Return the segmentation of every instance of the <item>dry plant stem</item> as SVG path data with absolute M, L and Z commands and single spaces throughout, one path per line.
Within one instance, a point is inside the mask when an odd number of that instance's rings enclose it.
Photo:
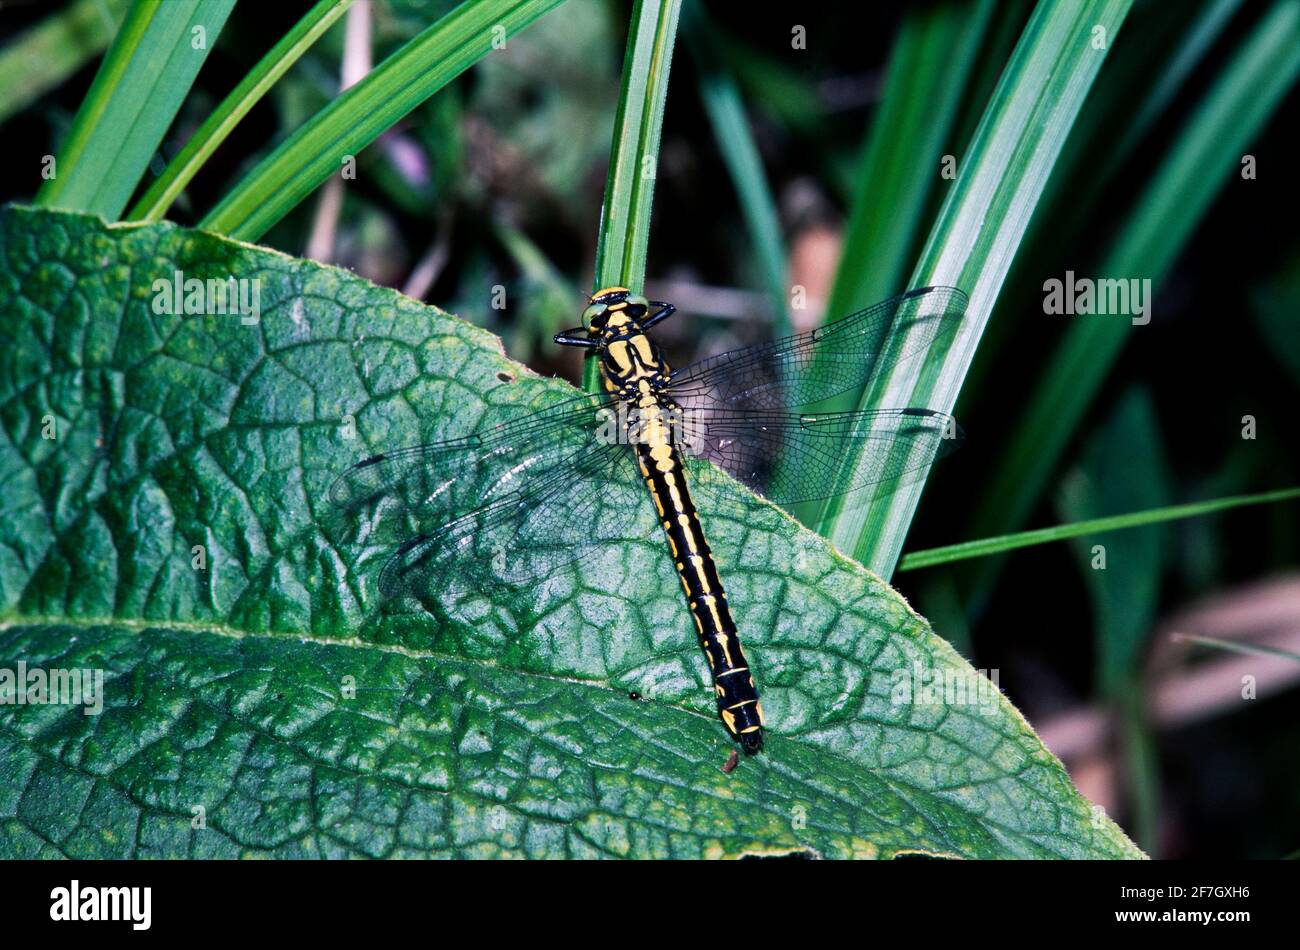
M 1178 728 L 1281 692 L 1300 683 L 1300 665 L 1290 658 L 1261 655 L 1224 655 L 1188 668 L 1178 662 L 1193 645 L 1175 642 L 1170 634 L 1179 633 L 1211 636 L 1296 652 L 1300 650 L 1300 577 L 1277 578 L 1209 598 L 1163 622 L 1155 639 L 1147 701 L 1152 721 L 1157 728 Z M 1080 706 L 1035 725 L 1046 746 L 1062 759 L 1079 761 L 1102 752 L 1111 738 L 1109 713 L 1095 706 Z M 1256 700 L 1241 698 L 1245 676 L 1253 677 Z
M 371 36 L 371 0 L 358 0 L 348 11 L 345 21 L 345 40 L 341 76 L 340 93 L 358 82 L 368 74 L 373 66 Z M 327 263 L 333 259 L 338 225 L 343 203 L 343 181 L 340 174 L 330 178 L 323 188 L 305 253 L 305 257 Z
M 450 243 L 452 230 L 450 214 L 445 214 L 439 224 L 436 238 L 411 272 L 401 292 L 415 299 L 423 299 L 430 290 L 450 258 Z
M 1300 683 L 1300 668 L 1294 661 L 1279 657 L 1234 656 L 1229 658 L 1207 662 L 1193 671 L 1158 682 L 1150 691 L 1150 714 L 1155 726 L 1162 729 L 1175 728 L 1198 722 L 1245 702 L 1254 702 L 1279 693 Z M 1110 717 L 1103 709 L 1087 706 L 1069 710 L 1037 725 L 1037 730 L 1045 745 L 1056 755 L 1067 762 L 1078 757 L 1090 755 L 1105 746 L 1111 735 Z M 1257 700 L 1242 699 L 1242 676 L 1254 677 Z M 1300 627 L 1282 643 L 1276 645 L 1284 649 L 1300 649 Z
M 766 294 L 755 291 L 727 286 L 708 285 L 688 280 L 665 278 L 645 281 L 645 291 L 651 298 L 671 301 L 684 313 L 724 320 L 760 320 L 770 324 L 772 315 L 771 303 Z

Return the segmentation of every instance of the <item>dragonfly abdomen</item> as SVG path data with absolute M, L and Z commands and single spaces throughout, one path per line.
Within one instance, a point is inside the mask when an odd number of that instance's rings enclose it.
M 711 669 L 719 714 L 728 729 L 748 751 L 755 751 L 762 746 L 762 714 L 758 694 L 718 572 L 688 489 L 678 449 L 667 441 L 654 439 L 636 445 L 642 475 L 653 497 L 697 631 Z

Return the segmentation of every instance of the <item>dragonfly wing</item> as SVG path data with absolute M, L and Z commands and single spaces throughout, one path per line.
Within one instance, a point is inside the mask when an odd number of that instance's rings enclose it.
M 628 535 L 643 536 L 646 519 L 652 521 L 629 446 L 618 443 L 605 413 L 612 406 L 606 397 L 582 396 L 461 439 L 426 444 L 376 455 L 347 469 L 333 482 L 328 495 L 335 514 L 358 526 L 357 541 L 372 545 L 399 544 L 380 573 L 380 588 L 385 597 L 426 592 L 460 573 L 479 587 L 499 583 L 534 583 L 592 552 L 598 545 Z
M 643 538 L 656 527 L 645 490 L 635 481 L 635 463 L 626 445 L 592 441 L 578 457 L 570 456 L 547 472 L 531 477 L 527 486 L 406 540 L 388 560 L 380 575 L 380 589 L 386 598 L 445 589 L 452 575 L 466 576 L 479 588 L 501 583 L 518 586 L 540 583 L 558 570 L 596 554 L 605 545 Z
M 924 352 L 940 334 L 954 326 L 964 315 L 967 299 L 962 291 L 947 287 L 927 287 L 902 294 L 814 330 L 759 345 L 732 350 L 684 367 L 673 374 L 665 391 L 690 413 L 717 408 L 744 408 L 783 411 L 812 405 L 846 391 L 864 386 L 885 369 Z
M 709 461 L 718 467 L 693 464 L 690 476 L 707 491 L 719 487 L 719 468 L 779 506 L 826 499 L 832 496 L 873 490 L 876 495 L 892 492 L 899 484 L 925 474 L 934 461 L 956 449 L 964 436 L 952 416 L 925 409 L 903 409 L 809 414 L 718 409 L 688 431 L 684 448 L 700 462 Z
M 536 470 L 549 468 L 570 454 L 578 451 L 596 424 L 597 414 L 611 405 L 607 398 L 584 395 L 491 427 L 482 432 L 462 438 L 417 445 L 373 455 L 349 467 L 334 480 L 327 492 L 331 508 L 350 517 L 378 506 L 380 515 L 463 512 L 508 495 Z

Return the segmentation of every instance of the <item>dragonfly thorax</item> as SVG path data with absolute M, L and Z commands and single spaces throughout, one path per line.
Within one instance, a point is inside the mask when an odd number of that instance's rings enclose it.
M 600 340 L 598 351 L 607 390 L 629 399 L 644 395 L 649 390 L 656 390 L 668 382 L 670 370 L 658 347 L 652 339 L 637 326 L 628 329 L 610 328 Z
M 560 344 L 595 349 L 599 358 L 607 390 L 631 398 L 639 392 L 642 381 L 650 381 L 657 387 L 667 383 L 670 370 L 660 351 L 646 332 L 675 311 L 671 304 L 649 300 L 622 287 L 609 287 L 593 293 L 582 315 L 583 325 L 556 334 L 555 341 Z

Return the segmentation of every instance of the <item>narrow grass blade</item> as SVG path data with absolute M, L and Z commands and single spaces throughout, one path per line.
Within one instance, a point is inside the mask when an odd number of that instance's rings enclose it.
M 943 147 L 949 142 L 959 104 L 977 59 L 994 4 L 987 0 L 971 3 L 941 3 L 916 7 L 904 17 L 891 53 L 881 106 L 873 122 L 862 156 L 842 254 L 825 315 L 830 321 L 907 289 L 902 284 L 915 259 L 929 201 L 936 188 L 952 183 L 941 176 Z
M 998 0 L 995 14 L 986 30 L 974 64 L 969 73 L 951 138 L 952 146 L 964 152 L 983 116 L 987 105 L 1012 54 L 1035 5 L 1034 0 Z
M 1296 333 L 1295 301 L 1300 301 L 1300 248 L 1296 248 L 1289 260 L 1285 261 L 1276 274 L 1268 279 L 1251 294 L 1251 305 L 1259 331 L 1266 342 L 1268 352 L 1288 373 L 1296 386 L 1300 389 L 1300 334 Z
M 1040 201 L 1023 242 L 1026 251 L 1017 257 L 1002 296 L 1018 302 L 1040 293 L 1043 274 L 1056 267 L 1061 246 L 1070 246 L 1102 204 L 1108 186 L 1171 105 L 1188 78 L 1226 29 L 1242 0 L 1209 0 L 1201 6 L 1148 8 L 1146 20 L 1130 22 L 1073 129 Z M 962 390 L 962 401 L 980 398 L 985 376 L 1000 366 L 999 355 L 1016 328 L 1015 320 L 991 320 Z M 1153 61 L 1152 51 L 1170 50 L 1161 61 Z
M 1248 495 L 1235 496 L 1104 517 L 1085 521 L 970 541 L 952 545 L 912 552 L 903 557 L 898 567 L 899 571 L 914 570 L 966 559 L 984 557 L 1016 549 L 1145 525 L 1201 516 L 1239 507 L 1282 502 L 1300 498 L 1300 487 Z
M 340 168 L 345 159 L 358 153 L 429 97 L 564 0 L 467 0 L 382 62 L 367 78 L 338 96 L 255 167 L 200 221 L 200 227 L 249 241 L 255 241 Z
M 937 186 L 953 184 L 943 176 L 942 155 L 948 143 L 990 19 L 992 4 L 983 0 L 975 3 L 946 2 L 914 8 L 905 16 L 891 52 L 882 103 L 872 123 L 858 166 L 852 207 L 835 279 L 824 316 L 830 322 L 901 292 L 908 268 L 915 262 L 923 226 L 935 203 Z M 823 513 L 835 503 L 818 501 L 791 506 L 791 514 L 806 524 L 824 529 Z M 863 395 L 860 388 L 839 394 L 823 404 L 826 412 L 855 409 Z M 779 461 L 795 477 L 804 460 L 794 455 Z M 894 408 L 875 404 L 870 408 Z
M 1160 592 L 1166 531 L 1160 523 L 1151 523 L 1109 535 L 1101 545 L 1095 537 L 1077 537 L 1072 542 L 1075 563 L 1089 596 L 1093 628 L 1094 690 L 1109 699 L 1119 700 L 1140 668 L 1140 659 L 1154 625 Z M 1078 524 L 1118 510 L 1153 511 L 1167 508 L 1171 500 L 1168 474 L 1157 411 L 1149 391 L 1137 384 L 1124 393 L 1088 440 L 1058 493 L 1057 508 L 1064 520 Z M 1108 564 L 1118 569 L 1097 569 Z
M 1128 789 L 1131 815 L 1130 823 L 1134 837 L 1150 856 L 1159 857 L 1158 818 L 1160 794 L 1160 780 L 1158 758 L 1154 737 L 1148 723 L 1145 705 L 1145 691 L 1135 675 L 1116 696 L 1113 706 L 1119 729 L 1124 767 L 1124 781 Z
M 927 360 L 913 360 L 884 375 L 865 395 L 860 405 L 923 405 L 951 413 L 989 315 L 1056 158 L 1127 13 L 1131 0 L 1083 0 L 1070 3 L 1040 3 L 1031 17 L 958 170 L 958 175 L 908 285 L 946 285 L 959 287 L 969 295 L 968 313 L 955 337 L 937 342 Z M 819 532 L 884 577 L 891 575 L 923 487 L 923 480 L 913 480 L 874 504 L 846 507 L 843 502 L 829 505 L 818 525 Z M 1101 30 L 1107 39 L 1099 50 L 1093 40 Z
M 174 118 L 233 7 L 235 0 L 137 0 L 119 30 L 74 120 L 70 134 L 57 156 L 55 176 L 46 182 L 35 199 L 36 205 L 97 213 L 110 220 L 118 218 L 147 169 L 148 164 Z
M 56 87 L 108 46 L 127 7 L 127 0 L 79 0 L 16 37 L 0 53 L 0 123 L 23 109 L 45 92 Z
M 826 107 L 810 77 L 797 71 L 767 51 L 719 30 L 716 36 L 716 48 L 728 71 L 748 93 L 752 101 L 780 121 L 782 126 L 812 141 L 823 142 L 827 133 Z
M 578 291 L 535 243 L 522 231 L 508 223 L 494 222 L 493 227 L 497 239 L 510 255 L 525 280 L 524 310 L 508 341 L 507 352 L 515 359 L 526 363 L 533 354 L 535 344 L 540 340 L 548 344 L 555 333 L 572 324 Z
M 773 309 L 773 337 L 789 335 L 791 328 L 787 306 L 786 253 L 778 212 L 751 129 L 739 88 L 733 76 L 722 67 L 711 25 L 699 4 L 687 8 L 688 29 L 686 33 L 699 74 L 700 95 L 711 124 L 718 149 L 736 189 L 741 209 Z
M 1137 204 L 1127 224 L 1098 267 L 1099 275 L 1149 278 L 1157 288 L 1217 196 L 1236 177 L 1239 160 L 1300 75 L 1300 0 L 1281 0 L 1261 19 L 1180 133 Z M 1136 332 L 1127 319 L 1085 318 L 1073 320 L 1060 345 L 1046 365 L 1026 413 L 976 507 L 970 534 L 989 534 L 1022 523 L 1047 483 L 1079 422 L 1132 332 Z M 994 569 L 991 565 L 973 582 L 976 593 L 986 587 Z
M 162 218 L 196 173 L 242 119 L 284 74 L 352 4 L 353 0 L 320 0 L 273 48 L 245 77 L 199 128 L 126 216 L 128 220 L 156 221 Z
M 595 287 L 624 286 L 638 292 L 644 282 L 652 200 L 669 74 L 680 12 L 680 0 L 638 0 L 633 11 L 624 59 L 623 74 L 601 216 L 595 266 Z M 584 369 L 584 387 L 594 392 L 599 386 L 596 362 L 587 358 Z
M 779 126 L 801 141 L 816 164 L 817 171 L 837 197 L 847 201 L 852 193 L 852 167 L 841 149 L 826 149 L 827 142 L 834 138 L 828 103 L 811 73 L 797 70 L 766 49 L 741 40 L 715 23 L 713 31 L 714 49 L 727 73 L 735 80 L 753 109 L 774 118 Z
M 1128 155 L 1150 128 L 1163 114 L 1208 51 L 1219 38 L 1242 4 L 1243 0 L 1207 0 L 1203 10 L 1166 64 L 1164 69 L 1143 99 L 1133 119 L 1114 148 L 1116 164 Z

